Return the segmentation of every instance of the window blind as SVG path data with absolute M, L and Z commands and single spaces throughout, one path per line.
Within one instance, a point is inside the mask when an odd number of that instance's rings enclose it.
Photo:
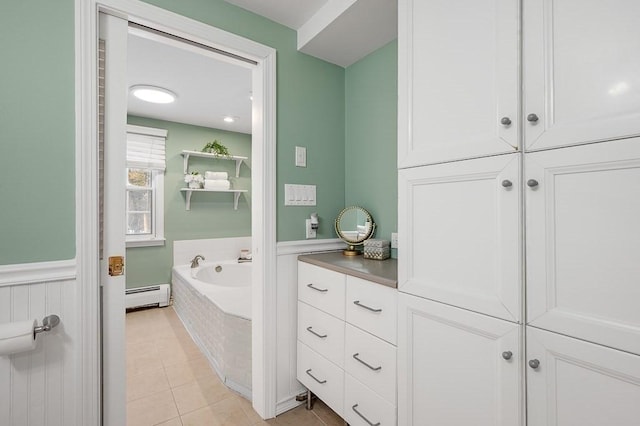
M 162 131 L 157 131 L 160 129 L 144 129 L 147 130 L 156 130 L 153 132 L 145 132 L 146 134 L 140 133 L 138 126 L 129 126 L 127 137 L 127 167 L 132 168 L 143 168 L 159 170 L 165 170 L 166 166 L 165 150 L 166 130 Z M 164 136 L 160 134 L 164 131 Z

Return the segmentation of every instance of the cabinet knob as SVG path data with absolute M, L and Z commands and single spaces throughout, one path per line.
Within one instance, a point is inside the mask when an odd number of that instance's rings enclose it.
M 500 121 L 500 122 L 503 126 L 507 126 L 511 125 L 512 122 L 510 118 L 508 117 L 502 117 Z
M 538 186 L 539 182 L 537 180 L 533 179 L 530 179 L 527 181 L 527 185 L 532 188 Z
M 527 121 L 534 123 L 538 121 L 539 119 L 537 115 L 533 113 L 527 115 Z
M 508 188 L 512 186 L 513 185 L 511 181 L 509 180 L 503 180 L 502 183 L 501 183 L 504 188 Z
M 510 360 L 512 358 L 512 354 L 513 355 L 511 351 L 504 351 L 506 352 L 502 352 L 502 358 L 506 360 Z
M 533 360 L 529 360 L 528 364 L 532 369 L 536 369 L 539 367 L 540 363 L 541 362 L 537 359 L 531 359 Z

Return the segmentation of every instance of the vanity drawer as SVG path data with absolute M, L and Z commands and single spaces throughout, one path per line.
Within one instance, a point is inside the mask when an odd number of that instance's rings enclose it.
M 360 381 L 393 405 L 396 406 L 396 347 L 347 323 L 345 333 L 345 348 L 344 361 L 345 371 Z
M 396 426 L 397 413 L 396 406 L 391 404 L 349 374 L 345 374 L 345 386 L 344 415 L 342 416 L 350 426 L 368 426 L 377 424 L 380 426 Z
M 351 276 L 346 276 L 346 321 L 381 338 L 386 341 L 395 345 L 397 338 L 397 290 L 392 288 L 377 284 L 358 278 Z
M 315 394 L 339 415 L 343 417 L 344 381 L 344 371 L 311 349 L 303 343 L 297 341 L 297 379 L 306 387 Z
M 339 366 L 344 367 L 344 348 L 345 326 L 344 321 L 330 315 L 304 303 L 299 301 L 298 304 L 298 339 L 309 347 Z
M 298 299 L 336 317 L 344 320 L 345 316 L 345 275 L 340 273 L 303 262 L 298 262 Z

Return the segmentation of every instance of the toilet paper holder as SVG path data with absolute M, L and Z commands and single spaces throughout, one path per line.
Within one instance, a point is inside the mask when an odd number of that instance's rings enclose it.
M 36 334 L 49 331 L 60 323 L 60 319 L 58 315 L 52 314 L 44 317 L 42 321 L 42 325 L 39 326 L 35 326 L 33 332 L 35 337 Z

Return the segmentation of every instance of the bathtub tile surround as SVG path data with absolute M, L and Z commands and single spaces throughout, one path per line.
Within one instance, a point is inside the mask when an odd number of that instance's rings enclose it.
M 246 286 L 232 287 L 206 283 L 192 277 L 193 270 L 188 264 L 173 267 L 172 279 L 174 299 L 174 307 L 184 325 L 216 371 L 223 383 L 251 400 L 251 296 L 250 279 Z M 227 263 L 221 263 L 223 272 L 226 267 L 246 269 L 251 268 L 250 264 Z M 214 266 L 205 264 L 199 268 L 213 268 Z
M 342 420 L 330 409 L 320 401 L 316 402 L 313 411 L 306 411 L 303 405 L 268 421 L 263 421 L 251 407 L 251 403 L 226 387 L 211 368 L 207 359 L 198 349 L 172 307 L 130 311 L 126 317 L 127 355 L 127 426 L 160 425 L 181 426 L 185 425 L 204 426 L 215 424 L 227 424 L 237 426 L 275 425 L 282 426 L 288 425 L 343 426 Z M 183 352 L 181 356 L 167 358 L 162 355 L 170 347 L 174 347 L 175 354 Z
M 204 256 L 206 261 L 217 260 L 236 260 L 240 255 L 241 250 L 246 249 L 251 250 L 252 244 L 251 237 L 236 237 L 232 238 L 221 238 L 205 239 L 183 240 L 174 241 L 173 248 L 173 265 L 181 265 L 189 263 L 197 254 Z

